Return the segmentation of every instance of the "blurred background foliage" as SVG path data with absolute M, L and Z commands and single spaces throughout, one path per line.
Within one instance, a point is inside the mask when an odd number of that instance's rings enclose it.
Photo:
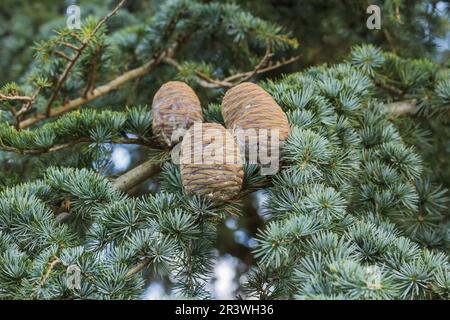
M 449 23 L 448 16 L 450 8 L 448 1 L 398 0 L 375 0 L 371 1 L 351 0 L 238 0 L 245 9 L 252 9 L 257 16 L 273 20 L 291 30 L 300 41 L 303 50 L 304 58 L 299 62 L 300 66 L 330 62 L 337 62 L 347 55 L 350 47 L 356 44 L 365 43 L 371 43 L 387 51 L 392 51 L 406 57 L 426 57 L 441 63 L 448 62 L 449 54 Z M 381 10 L 381 30 L 371 30 L 366 27 L 366 21 L 369 15 L 365 9 L 370 5 L 378 5 Z
M 295 71 L 306 66 L 340 61 L 347 55 L 351 46 L 362 43 L 372 43 L 387 51 L 392 51 L 406 57 L 426 57 L 443 64 L 448 63 L 450 55 L 449 32 L 449 1 L 426 0 L 375 0 L 371 1 L 351 0 L 226 0 L 222 2 L 235 3 L 256 16 L 283 26 L 288 30 L 293 31 L 293 35 L 300 41 L 302 59 L 294 64 L 273 72 L 270 77 L 285 72 Z M 54 29 L 65 25 L 65 11 L 69 4 L 78 4 L 82 9 L 82 18 L 90 15 L 103 16 L 115 2 L 110 0 L 50 1 L 3 0 L 0 5 L 0 66 L 2 71 L 0 75 L 0 83 L 16 80 L 23 75 L 33 57 L 33 52 L 28 50 L 33 43 L 50 37 Z M 118 16 L 113 18 L 108 26 L 111 31 L 144 21 L 155 14 L 163 0 L 129 1 Z M 370 30 L 365 26 L 368 15 L 366 9 L 370 3 L 381 7 L 382 28 L 378 30 Z M 211 59 L 212 48 L 205 47 L 203 51 Z M 215 42 L 209 39 L 201 44 L 213 46 Z M 223 59 L 224 55 L 217 55 L 216 60 Z M 191 51 L 198 55 L 202 51 Z M 213 2 L 208 0 L 202 2 Z

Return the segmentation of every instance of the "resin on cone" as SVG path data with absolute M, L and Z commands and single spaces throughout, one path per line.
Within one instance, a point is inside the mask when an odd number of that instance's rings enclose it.
M 190 86 L 180 81 L 171 81 L 164 84 L 157 92 L 154 97 L 152 105 L 153 128 L 153 132 L 160 144 L 167 146 L 172 146 L 179 142 L 187 129 L 195 122 L 201 122 L 203 119 L 200 100 Z

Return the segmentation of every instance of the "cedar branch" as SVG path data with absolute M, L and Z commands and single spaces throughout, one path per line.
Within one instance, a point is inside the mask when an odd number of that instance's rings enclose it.
M 223 80 L 211 78 L 205 74 L 199 71 L 196 71 L 196 80 L 199 85 L 205 88 L 213 89 L 220 88 L 230 88 L 238 84 L 249 80 L 256 75 L 268 72 L 281 67 L 292 63 L 296 61 L 301 57 L 298 55 L 286 60 L 279 61 L 274 64 L 270 64 L 266 67 L 262 67 L 268 63 L 259 63 L 253 70 L 241 73 L 236 74 L 223 79 Z M 162 62 L 172 66 L 179 71 L 182 70 L 182 66 L 178 61 L 173 58 L 167 56 L 162 59 Z M 266 55 L 264 59 L 265 61 L 270 58 L 270 55 Z
M 417 101 L 416 99 L 410 99 L 406 100 L 402 100 L 391 103 L 386 105 L 386 112 L 392 115 L 397 116 L 405 116 L 414 113 L 416 109 Z
M 86 97 L 81 97 L 71 100 L 59 107 L 51 109 L 49 115 L 47 116 L 43 114 L 37 114 L 21 122 L 19 126 L 21 129 L 29 127 L 43 120 L 56 117 L 78 108 L 84 104 L 94 100 L 120 88 L 124 84 L 135 79 L 143 76 L 149 73 L 159 62 L 162 56 L 160 56 L 139 67 L 131 70 L 119 76 L 113 80 L 103 85 L 102 85 L 87 93 Z
M 87 47 L 90 41 L 95 34 L 108 19 L 115 15 L 122 5 L 124 4 L 125 0 L 121 0 L 112 11 L 101 20 L 95 27 L 89 36 L 84 40 L 73 58 L 69 58 L 70 61 L 66 67 L 57 84 L 55 90 L 47 103 L 46 108 L 46 113 L 47 119 L 51 114 L 51 108 L 53 103 L 57 97 L 63 85 L 67 79 L 70 72 L 75 64 L 81 56 L 83 52 Z
M 32 98 L 28 96 L 16 96 L 18 95 L 11 96 L 5 95 L 1 93 L 0 94 L 0 101 L 4 100 L 9 101 L 25 101 L 27 102 L 32 100 Z
M 26 155 L 38 155 L 52 153 L 67 149 L 78 144 L 82 143 L 91 142 L 91 139 L 85 137 L 81 138 L 70 141 L 63 143 L 56 144 L 48 148 L 44 149 L 19 149 L 14 147 L 6 146 L 0 146 L 0 150 L 7 152 L 9 152 Z M 155 146 L 149 142 L 143 140 L 139 138 L 135 139 L 129 138 L 123 138 L 121 139 L 113 140 L 107 143 L 122 144 L 130 144 L 146 146 L 151 147 Z

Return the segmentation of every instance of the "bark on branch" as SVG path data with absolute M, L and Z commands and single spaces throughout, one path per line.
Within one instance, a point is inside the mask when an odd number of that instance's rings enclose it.
M 389 113 L 390 115 L 399 116 L 404 116 L 412 114 L 415 112 L 417 104 L 417 100 L 415 99 L 411 99 L 407 100 L 402 100 L 388 104 L 386 106 L 386 113 Z
M 133 187 L 138 185 L 148 179 L 155 174 L 160 171 L 160 166 L 155 164 L 153 160 L 149 160 L 134 168 L 122 175 L 117 178 L 113 183 L 116 188 L 125 192 Z
M 87 93 L 86 97 L 80 97 L 70 101 L 59 107 L 51 109 L 49 115 L 39 114 L 33 116 L 20 122 L 19 127 L 21 129 L 29 127 L 43 120 L 59 116 L 75 109 L 76 109 L 85 104 L 109 93 L 120 88 L 124 84 L 135 79 L 143 76 L 149 73 L 160 61 L 163 56 L 162 56 L 152 60 L 145 64 L 137 68 L 131 70 L 119 76 L 113 80 L 103 85 L 99 86 L 93 90 Z
M 32 100 L 32 98 L 28 96 L 6 95 L 0 93 L 0 101 L 25 101 L 27 102 Z
M 272 55 L 266 54 L 262 60 L 253 70 L 236 74 L 223 79 L 215 79 L 211 78 L 207 75 L 199 71 L 195 71 L 196 78 L 196 82 L 201 86 L 205 88 L 211 89 L 224 88 L 230 88 L 238 84 L 249 80 L 256 75 L 264 73 L 281 67 L 292 63 L 300 59 L 300 55 L 291 58 L 286 60 L 279 61 L 273 64 L 269 64 L 268 61 Z M 178 71 L 182 70 L 182 65 L 176 60 L 170 56 L 166 56 L 161 61 L 165 63 L 174 67 Z

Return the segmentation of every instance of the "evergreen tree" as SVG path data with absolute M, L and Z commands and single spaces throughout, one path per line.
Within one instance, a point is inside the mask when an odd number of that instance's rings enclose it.
M 450 293 L 447 175 L 448 150 L 439 150 L 446 141 L 450 94 L 449 69 L 423 58 L 403 57 L 371 45 L 355 46 L 339 64 L 317 66 L 260 83 L 286 114 L 291 131 L 282 147 L 281 170 L 273 176 L 261 175 L 259 165 L 244 163 L 242 188 L 236 198 L 225 203 L 187 192 L 181 168 L 171 160 L 171 148 L 161 146 L 154 125 L 150 104 L 158 86 L 172 78 L 188 82 L 200 95 L 204 122 L 226 125 L 220 103 L 226 90 L 298 60 L 296 39 L 279 26 L 256 17 L 236 5 L 205 1 L 172 0 L 145 9 L 155 12 L 149 19 L 139 19 L 129 13 L 141 9 L 120 0 L 99 18 L 87 17 L 78 31 L 60 27 L 53 37 L 35 43 L 33 60 L 16 82 L 5 83 L 0 90 L 0 299 L 139 299 L 150 279 L 168 279 L 173 297 L 214 298 L 207 288 L 216 256 L 215 243 L 221 223 L 230 216 L 246 217 L 243 203 L 255 190 L 266 197 L 264 222 L 259 229 L 253 255 L 255 263 L 244 285 L 246 297 L 265 299 L 449 299 Z M 114 172 L 111 157 L 114 145 L 137 146 L 142 163 L 125 172 Z M 158 184 L 154 191 L 141 186 L 152 177 Z

